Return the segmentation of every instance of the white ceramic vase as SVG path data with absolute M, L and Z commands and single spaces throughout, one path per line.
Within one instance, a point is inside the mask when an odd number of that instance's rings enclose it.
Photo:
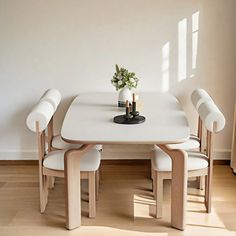
M 124 88 L 120 90 L 118 98 L 118 106 L 121 107 L 125 107 L 126 101 L 127 100 L 131 102 L 132 100 L 132 94 L 130 89 L 126 87 L 124 87 Z

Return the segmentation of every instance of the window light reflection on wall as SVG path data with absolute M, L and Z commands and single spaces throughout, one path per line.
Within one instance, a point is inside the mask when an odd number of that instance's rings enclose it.
M 162 91 L 165 92 L 169 90 L 169 66 L 170 62 L 168 61 L 170 61 L 169 56 L 170 58 L 170 44 L 168 41 L 162 48 Z
M 199 26 L 199 11 L 195 13 L 192 16 L 192 68 L 193 70 L 196 69 L 196 63 L 198 47 L 198 42 Z
M 185 18 L 179 22 L 178 25 L 178 80 L 179 82 L 185 79 L 186 79 L 187 75 L 187 19 Z

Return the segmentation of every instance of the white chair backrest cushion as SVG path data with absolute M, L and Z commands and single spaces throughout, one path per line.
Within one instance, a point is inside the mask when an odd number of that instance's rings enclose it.
M 40 100 L 41 101 L 46 101 L 52 104 L 53 108 L 54 108 L 54 112 L 55 112 L 61 100 L 61 93 L 56 89 L 48 89 L 43 95 Z
M 39 130 L 40 132 L 46 129 L 46 128 L 54 113 L 54 109 L 50 102 L 44 101 L 40 101 L 32 110 L 28 116 L 26 120 L 26 123 L 28 127 L 31 131 L 36 132 L 36 122 L 39 122 Z
M 191 95 L 191 99 L 193 104 L 197 111 L 198 111 L 199 108 L 201 104 L 208 101 L 212 101 L 213 102 L 212 98 L 210 96 L 204 89 L 199 88 L 195 90 L 194 90 Z
M 224 128 L 225 124 L 225 117 L 215 104 L 214 102 L 209 101 L 200 105 L 199 110 L 198 108 L 199 115 L 204 125 L 209 131 L 213 132 L 213 126 L 215 122 L 216 124 L 216 129 L 215 131 L 218 132 L 222 130 Z

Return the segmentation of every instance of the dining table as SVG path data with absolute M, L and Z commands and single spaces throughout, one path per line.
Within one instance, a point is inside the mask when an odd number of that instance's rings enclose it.
M 189 139 L 190 133 L 189 125 L 185 114 L 180 103 L 176 97 L 170 93 L 166 92 L 149 92 L 139 93 L 139 98 L 138 102 L 142 104 L 142 109 L 139 113 L 146 118 L 144 123 L 136 124 L 120 124 L 114 123 L 113 118 L 118 115 L 125 114 L 125 109 L 117 106 L 117 93 L 107 92 L 89 92 L 87 93 L 82 93 L 75 98 L 67 110 L 63 123 L 61 131 L 61 136 L 65 142 L 83 144 L 80 148 L 68 150 L 65 155 L 64 159 L 65 169 L 65 190 L 66 212 L 66 228 L 70 230 L 77 228 L 81 225 L 81 204 L 81 200 L 80 177 L 80 158 L 96 144 L 100 144 L 104 145 L 109 144 L 135 144 L 140 145 L 145 144 L 156 145 L 169 154 L 172 160 L 171 202 L 171 226 L 180 230 L 184 230 L 186 225 L 187 183 L 187 154 L 184 150 L 176 149 L 170 149 L 168 144 L 182 143 Z

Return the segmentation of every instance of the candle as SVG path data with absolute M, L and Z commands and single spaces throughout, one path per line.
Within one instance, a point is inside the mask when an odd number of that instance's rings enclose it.
M 129 118 L 129 111 L 130 113 L 129 108 L 129 102 L 130 101 L 126 100 L 126 118 Z
M 133 102 L 136 102 L 136 96 L 134 92 L 133 95 Z

